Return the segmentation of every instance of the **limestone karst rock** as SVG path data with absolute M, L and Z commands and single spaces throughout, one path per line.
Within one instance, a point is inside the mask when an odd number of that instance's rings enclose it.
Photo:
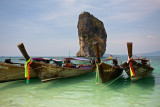
M 77 53 L 77 56 L 86 57 L 95 57 L 94 47 L 93 43 L 97 41 L 98 41 L 99 45 L 100 55 L 103 56 L 103 54 L 104 54 L 106 50 L 106 46 L 107 34 L 104 27 L 103 22 L 98 19 L 92 15 L 88 12 L 85 12 L 79 15 L 78 27 L 77 25 L 78 28 L 78 32 L 79 40 L 80 49 Z

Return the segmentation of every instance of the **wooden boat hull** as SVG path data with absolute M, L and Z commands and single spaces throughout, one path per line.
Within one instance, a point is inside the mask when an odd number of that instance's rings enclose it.
M 123 70 L 123 68 L 119 66 L 113 66 L 108 64 L 102 63 L 99 68 L 100 76 L 102 80 L 103 84 L 104 83 L 107 81 L 114 79 L 118 77 L 122 74 Z
M 91 72 L 94 70 L 95 64 L 92 66 L 92 68 L 83 69 L 79 68 L 70 68 L 58 66 L 52 65 L 54 64 L 49 64 L 41 62 L 33 61 L 30 65 L 33 70 L 34 70 L 36 74 L 41 80 L 42 81 L 47 81 L 55 79 L 64 78 L 72 77 L 77 76 L 83 75 Z M 24 43 L 20 43 L 19 42 L 18 47 L 26 60 L 29 60 L 30 58 L 23 44 Z
M 132 61 L 133 71 L 134 69 L 135 76 L 132 76 L 131 78 L 130 72 L 130 68 L 128 63 L 126 61 L 122 66 L 125 70 L 128 76 L 130 77 L 131 81 L 136 81 L 136 80 L 144 78 L 149 76 L 152 72 L 154 68 L 149 66 L 150 65 L 145 65 L 141 63 L 135 62 L 137 61 Z
M 55 66 L 51 64 L 48 64 L 41 62 L 34 61 L 32 65 L 31 64 L 32 69 L 36 72 L 37 76 L 39 77 L 42 82 L 43 82 L 55 79 L 64 78 L 72 77 L 77 76 L 83 75 L 88 73 L 93 72 L 93 68 L 87 69 L 83 68 L 85 69 L 79 68 L 68 68 L 59 66 Z
M 18 80 L 25 79 L 24 74 L 24 66 L 17 65 L 11 64 L 0 62 L 0 82 L 5 82 Z M 30 71 L 30 77 L 32 78 L 33 77 L 37 77 L 35 73 L 31 68 Z

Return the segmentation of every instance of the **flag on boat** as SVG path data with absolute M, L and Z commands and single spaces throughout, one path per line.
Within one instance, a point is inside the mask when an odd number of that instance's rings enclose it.
M 113 57 L 114 56 L 110 54 L 109 57 L 109 59 L 112 59 Z

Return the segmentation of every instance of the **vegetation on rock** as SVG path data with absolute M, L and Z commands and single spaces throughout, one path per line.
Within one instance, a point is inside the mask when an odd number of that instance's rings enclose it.
M 78 53 L 77 51 L 77 56 L 88 57 L 95 57 L 95 55 L 93 43 L 96 41 L 100 42 L 99 43 L 100 54 L 102 57 L 106 50 L 106 43 L 107 35 L 102 21 L 101 21 L 92 15 L 88 12 L 84 12 L 79 15 L 78 27 L 77 25 L 78 29 L 78 31 L 79 39 L 80 49 Z

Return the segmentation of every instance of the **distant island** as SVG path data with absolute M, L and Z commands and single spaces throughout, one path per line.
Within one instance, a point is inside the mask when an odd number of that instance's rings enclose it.
M 154 51 L 156 52 L 144 53 L 140 53 L 140 56 L 160 56 L 160 51 Z M 115 56 L 127 56 L 127 54 L 121 55 L 115 54 Z M 108 53 L 104 54 L 104 57 L 109 56 L 111 54 L 106 54 Z M 137 54 L 137 53 L 133 55 L 135 56 L 139 54 Z M 113 53 L 113 55 L 114 55 L 114 54 Z
M 160 56 L 160 51 L 154 51 L 156 52 L 147 53 L 143 53 L 140 55 L 145 56 Z

